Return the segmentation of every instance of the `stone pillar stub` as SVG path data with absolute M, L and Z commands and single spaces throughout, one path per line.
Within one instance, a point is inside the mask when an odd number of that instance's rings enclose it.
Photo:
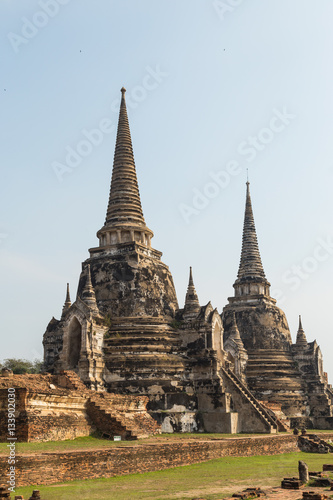
M 298 466 L 299 473 L 299 477 L 300 481 L 304 484 L 308 483 L 309 479 L 309 470 L 307 464 L 303 461 L 299 461 Z

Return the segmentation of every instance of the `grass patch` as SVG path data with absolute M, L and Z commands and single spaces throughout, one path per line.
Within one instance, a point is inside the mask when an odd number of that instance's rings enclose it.
M 134 446 L 142 444 L 150 444 L 183 440 L 211 440 L 232 439 L 261 436 L 269 437 L 269 434 L 229 434 L 207 433 L 166 433 L 144 439 L 132 441 L 125 441 L 115 442 L 111 440 L 101 438 L 96 435 L 81 437 L 71 440 L 42 442 L 20 443 L 16 443 L 16 450 L 17 454 L 25 454 L 47 452 L 61 452 L 91 449 L 96 449 L 113 447 Z M 8 455 L 8 450 L 7 443 L 0 443 L 0 455 Z M 333 431 L 314 430 L 310 432 L 317 434 L 323 433 L 330 433 L 333 437 Z M 289 433 L 279 433 L 279 435 L 286 435 Z
M 202 433 L 175 433 L 171 434 L 163 434 L 144 439 L 132 441 L 114 441 L 100 438 L 95 435 L 85 437 L 81 437 L 71 440 L 42 442 L 16 443 L 16 450 L 17 454 L 26 454 L 30 453 L 71 451 L 97 448 L 105 448 L 117 446 L 134 446 L 140 444 L 151 444 L 179 440 L 214 440 L 260 436 L 261 434 L 224 434 Z M 8 454 L 8 450 L 7 443 L 0 443 L 0 454 Z M 262 434 L 264 436 L 268 434 Z
M 310 454 L 301 452 L 271 456 L 239 457 L 226 457 L 198 464 L 142 474 L 136 474 L 111 478 L 104 478 L 93 480 L 69 482 L 50 486 L 33 486 L 16 489 L 16 495 L 24 495 L 27 499 L 31 494 L 33 488 L 41 490 L 41 497 L 50 500 L 70 500 L 75 497 L 81 500 L 111 500 L 145 499 L 156 500 L 191 499 L 195 497 L 203 497 L 209 500 L 215 500 L 223 498 L 246 487 L 259 486 L 264 489 L 268 487 L 279 486 L 283 477 L 298 476 L 298 459 L 306 462 L 311 470 L 322 470 L 323 463 L 333 463 L 331 455 Z
M 61 452 L 89 449 L 110 447 L 113 446 L 131 446 L 140 441 L 125 441 L 117 442 L 92 436 L 87 436 L 85 437 L 79 437 L 72 440 L 56 441 L 40 442 L 20 443 L 16 443 L 16 453 L 19 454 L 29 453 L 52 452 L 58 451 Z M 0 443 L 0 454 L 8 453 L 7 443 Z

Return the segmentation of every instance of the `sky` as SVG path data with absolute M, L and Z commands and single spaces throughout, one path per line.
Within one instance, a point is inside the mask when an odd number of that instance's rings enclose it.
M 324 365 L 332 383 L 333 327 L 331 316 L 333 293 L 332 274 L 333 262 L 332 187 L 333 175 L 332 140 L 333 134 L 332 1 L 288 0 L 271 1 L 263 0 L 139 0 L 2 0 L 0 4 L 1 68 L 0 102 L 1 172 L 0 196 L 1 358 L 18 357 L 29 359 L 42 358 L 42 337 L 51 316 L 60 317 L 68 281 L 74 301 L 82 262 L 89 257 L 88 249 L 97 245 L 96 231 L 103 226 L 108 200 L 121 86 L 126 86 L 127 105 L 145 221 L 155 234 L 151 246 L 163 252 L 163 259 L 173 274 L 180 307 L 184 304 L 189 266 L 193 267 L 194 282 L 202 306 L 209 301 L 221 312 L 232 294 L 240 257 L 247 170 L 260 249 L 266 275 L 272 286 L 271 293 L 286 314 L 293 339 L 296 335 L 299 313 L 309 342 L 316 339 L 324 353 Z

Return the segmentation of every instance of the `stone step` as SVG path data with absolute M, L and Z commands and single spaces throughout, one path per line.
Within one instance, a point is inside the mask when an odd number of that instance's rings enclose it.
M 226 369 L 222 368 L 222 370 L 230 379 L 233 383 L 244 396 L 252 405 L 256 410 L 263 420 L 264 420 L 269 424 L 271 429 L 276 429 L 276 425 L 271 417 L 266 413 L 264 413 L 263 409 L 260 404 L 252 394 L 235 375 L 230 369 Z
M 151 434 L 159 433 L 160 429 L 156 422 L 147 414 L 143 412 L 137 412 L 132 415 L 121 412 L 117 412 L 111 408 L 105 401 L 99 401 L 97 396 L 90 400 L 91 403 L 97 411 L 102 413 L 106 419 L 110 421 L 110 431 L 116 421 L 124 430 L 128 438 L 136 439 L 146 437 Z M 108 433 L 108 429 L 104 427 L 101 431 L 105 434 Z M 91 410 L 89 415 L 92 415 Z
M 286 416 L 282 410 L 281 405 L 280 405 L 276 403 L 272 403 L 265 401 L 266 402 L 262 401 L 260 403 L 265 407 L 268 412 L 272 412 L 277 420 L 278 425 L 278 429 L 280 432 L 283 431 L 287 432 L 290 431 L 290 419 Z

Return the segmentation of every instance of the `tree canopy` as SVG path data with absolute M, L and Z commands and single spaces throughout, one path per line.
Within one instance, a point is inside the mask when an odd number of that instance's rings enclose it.
M 0 369 L 5 368 L 12 370 L 14 374 L 36 373 L 40 373 L 42 364 L 42 360 L 35 359 L 33 362 L 25 359 L 9 358 L 4 360 L 0 364 Z

